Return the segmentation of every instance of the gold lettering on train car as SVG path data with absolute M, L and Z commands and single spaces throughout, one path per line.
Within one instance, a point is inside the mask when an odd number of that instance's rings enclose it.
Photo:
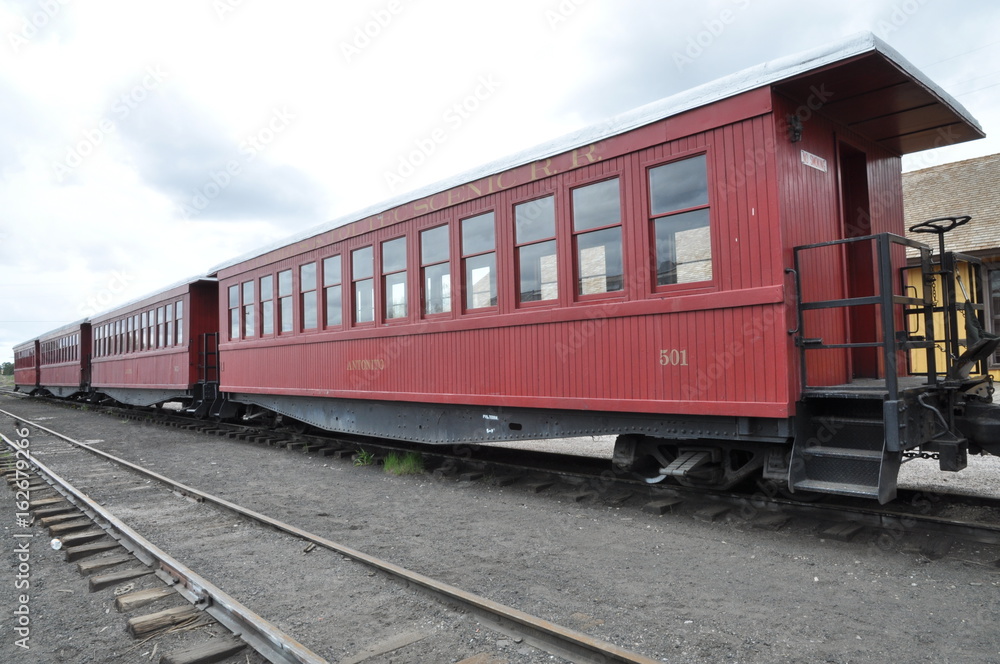
M 381 359 L 360 359 L 358 360 L 351 360 L 347 362 L 347 371 L 380 370 L 385 370 L 385 360 Z
M 540 177 L 539 172 L 543 172 L 545 177 L 547 177 L 558 173 L 558 169 L 552 169 L 552 159 L 548 158 L 542 161 L 533 162 L 531 165 L 531 181 L 537 180 Z M 542 166 L 538 166 L 541 164 L 545 164 Z
M 579 148 L 572 151 L 572 167 L 575 168 L 581 165 L 581 158 L 586 158 L 586 163 L 590 164 L 601 159 L 595 155 L 597 148 L 597 143 L 586 146 L 585 152 L 581 152 L 584 148 Z
M 507 173 L 502 173 L 497 176 L 496 179 L 497 190 L 503 190 L 517 185 L 518 184 L 516 180 L 508 184 L 503 184 L 503 179 L 506 175 L 513 178 L 515 174 L 511 172 L 505 172 Z M 490 193 L 493 193 L 493 189 L 491 185 Z
M 688 351 L 685 349 L 660 349 L 659 364 L 662 366 L 688 366 Z

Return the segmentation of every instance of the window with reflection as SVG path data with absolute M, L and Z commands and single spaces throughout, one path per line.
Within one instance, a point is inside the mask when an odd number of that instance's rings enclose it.
M 243 333 L 244 337 L 251 337 L 255 336 L 255 285 L 253 280 L 242 283 L 243 311 Z
M 466 309 L 476 309 L 497 306 L 497 277 L 495 243 L 495 219 L 493 211 L 462 220 L 461 229 L 462 260 L 463 266 Z
M 515 239 L 519 280 L 519 301 L 523 303 L 556 299 L 558 295 L 558 278 L 556 248 L 555 209 L 554 196 L 550 196 L 515 205 Z
M 574 189 L 572 193 L 572 209 L 574 240 L 576 249 L 576 261 L 577 295 L 582 296 L 621 291 L 624 287 L 624 275 L 622 251 L 621 202 L 619 178 L 615 178 Z
M 267 275 L 260 278 L 259 282 L 261 305 L 261 329 L 262 335 L 273 335 L 274 331 L 274 300 L 273 275 Z
M 293 275 L 291 270 L 285 270 L 278 273 L 278 301 L 279 329 L 281 333 L 288 333 L 293 331 L 294 327 L 293 304 Z
M 325 327 L 338 326 L 342 324 L 342 279 L 341 256 L 337 255 L 324 259 L 323 267 L 325 313 Z
M 651 168 L 649 172 L 650 208 L 653 227 L 657 285 L 661 286 L 697 282 L 710 281 L 713 275 L 712 264 L 707 170 L 705 154 Z
M 382 274 L 383 298 L 386 320 L 407 318 L 407 294 L 406 256 L 407 248 L 406 237 L 401 237 L 381 243 L 382 257 Z
M 178 300 L 175 305 L 176 333 L 175 337 L 177 345 L 183 345 L 185 337 L 184 328 L 184 305 L 183 300 Z
M 368 323 L 374 321 L 374 260 L 373 247 L 369 246 L 352 251 L 351 255 L 352 271 L 352 278 L 354 297 L 354 323 Z
M 300 265 L 300 308 L 302 319 L 302 330 L 318 328 L 317 292 L 317 283 L 316 262 Z
M 421 264 L 423 283 L 424 315 L 430 315 L 451 312 L 451 294 L 449 228 L 445 225 L 420 232 Z

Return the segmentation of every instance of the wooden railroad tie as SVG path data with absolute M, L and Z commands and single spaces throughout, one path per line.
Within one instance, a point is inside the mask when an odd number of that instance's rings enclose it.
M 127 623 L 127 630 L 134 637 L 139 638 L 158 631 L 191 621 L 200 615 L 200 611 L 191 605 L 183 605 L 177 607 L 130 619 Z
M 204 644 L 166 654 L 160 659 L 160 664 L 206 664 L 219 661 L 235 654 L 246 648 L 247 644 L 241 641 L 230 638 L 222 638 L 213 640 Z
M 91 577 L 89 581 L 89 586 L 90 592 L 94 592 L 110 586 L 119 584 L 121 582 L 153 574 L 154 570 L 147 568 L 135 568 L 111 573 L 103 575 Z
M 177 594 L 172 587 L 163 586 L 134 592 L 117 597 L 115 601 L 116 610 L 121 613 L 127 612 L 155 602 L 166 597 Z

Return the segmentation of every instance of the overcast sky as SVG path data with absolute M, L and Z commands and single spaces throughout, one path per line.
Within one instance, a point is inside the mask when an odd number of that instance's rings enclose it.
M 0 0 L 0 245 L 5 269 L 0 277 L 0 361 L 11 361 L 13 344 L 200 273 L 249 250 L 663 97 L 777 57 L 788 55 L 868 29 L 883 39 L 964 105 L 982 124 L 988 139 L 907 157 L 906 171 L 1000 151 L 1000 4 L 991 1 L 895 0 L 812 2 L 777 0 L 656 1 L 652 0 L 509 0 L 487 3 L 453 0 L 392 0 L 337 2 L 242 0 Z M 420 145 L 429 153 L 414 169 L 406 160 Z

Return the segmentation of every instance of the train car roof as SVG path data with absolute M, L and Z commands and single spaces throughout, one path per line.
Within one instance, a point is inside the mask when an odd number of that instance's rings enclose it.
M 201 282 L 217 283 L 216 279 L 202 275 L 196 275 L 176 282 L 167 286 L 148 293 L 144 295 L 93 315 L 88 320 L 92 322 L 102 322 L 123 314 L 142 304 L 157 300 L 172 291 Z
M 824 112 L 835 115 L 852 129 L 900 155 L 985 137 L 982 127 L 964 107 L 886 43 L 868 31 L 820 47 L 760 64 L 621 114 L 610 119 L 420 189 L 415 190 L 301 232 L 215 266 L 207 274 L 216 277 L 220 271 L 346 225 L 476 180 L 576 149 L 724 99 L 767 86 L 801 101 L 817 96 Z

